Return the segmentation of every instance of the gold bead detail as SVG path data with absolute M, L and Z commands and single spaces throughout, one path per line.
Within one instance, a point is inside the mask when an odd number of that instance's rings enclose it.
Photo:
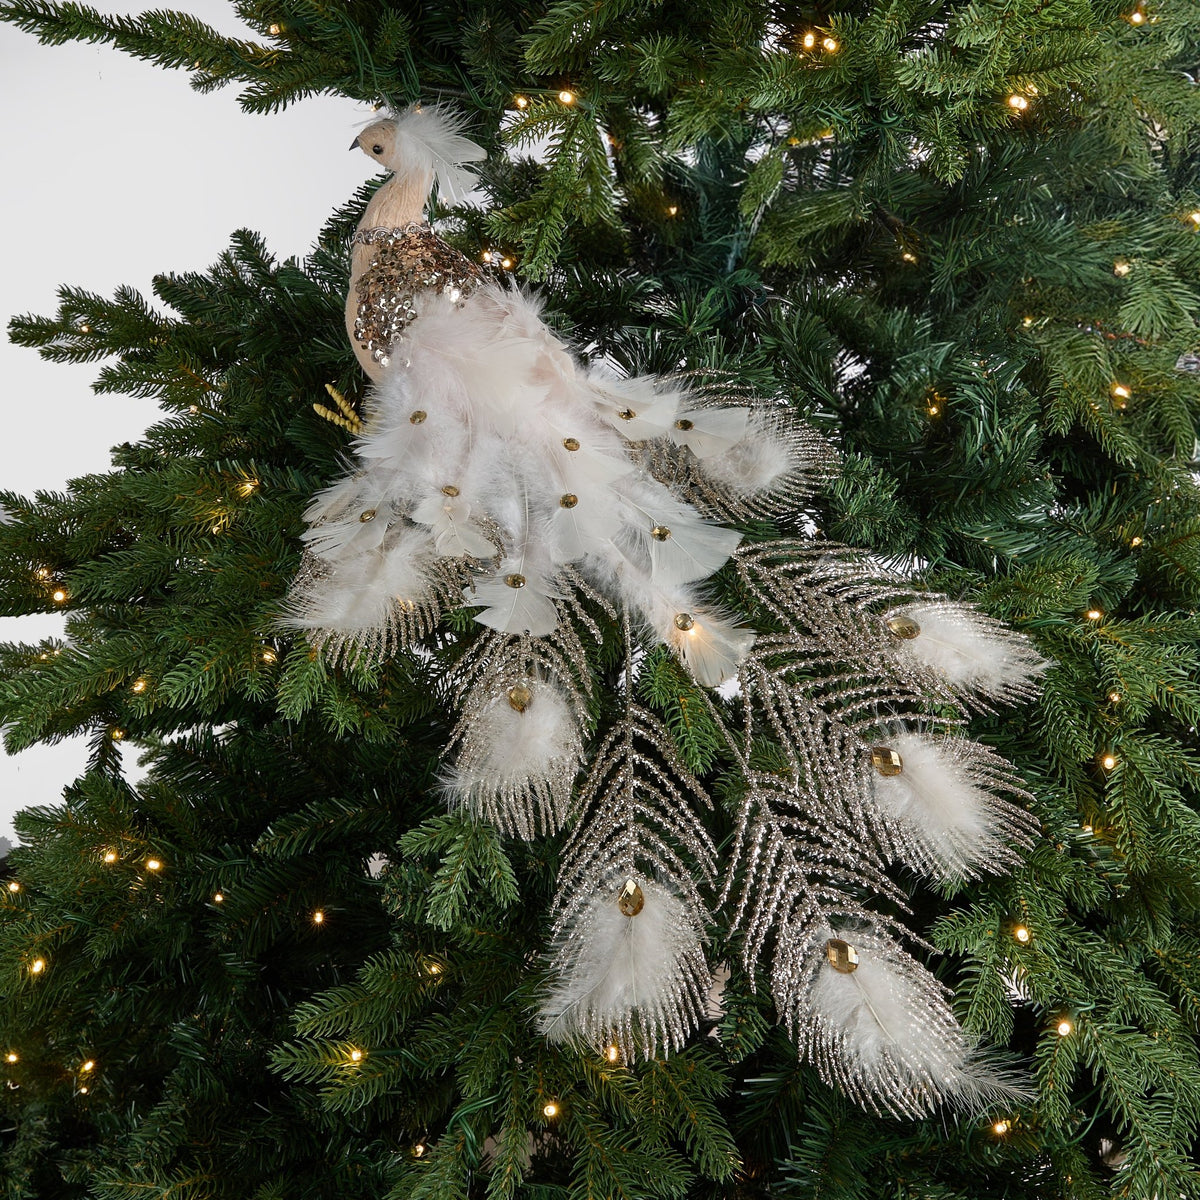
M 651 536 L 656 540 L 660 541 L 665 541 L 671 537 L 671 530 L 668 526 L 656 525 L 650 531 Z
M 525 577 L 518 573 L 512 573 L 505 576 L 505 582 L 508 587 L 515 589 L 519 589 L 524 587 L 526 583 Z
M 618 412 L 619 418 L 625 421 L 628 421 L 636 418 L 637 414 L 634 410 L 627 408 Z
M 848 942 L 839 938 L 830 938 L 826 944 L 826 956 L 829 963 L 839 973 L 849 974 L 856 970 L 859 962 L 859 956 L 857 950 Z
M 524 713 L 532 701 L 533 695 L 531 689 L 524 684 L 517 684 L 508 690 L 507 698 L 511 708 L 519 713 Z
M 572 509 L 577 505 L 578 501 L 577 495 L 570 493 L 565 493 L 560 498 L 559 503 L 560 507 L 567 509 Z
M 695 622 L 693 616 L 689 613 L 677 613 L 674 618 L 674 624 L 677 629 L 686 632 L 694 628 Z
M 569 451 L 576 451 L 580 449 L 580 443 L 578 439 L 574 437 L 564 438 L 562 444 Z
M 910 640 L 919 636 L 921 629 L 919 623 L 910 617 L 903 614 L 896 614 L 886 619 L 886 626 L 893 635 L 903 640 Z
M 377 513 L 377 509 L 371 508 L 360 513 L 359 520 L 362 523 L 367 523 L 375 519 Z
M 685 418 L 681 418 L 675 422 L 675 428 L 684 431 L 691 431 L 694 427 L 694 423 L 692 420 Z
M 409 419 L 411 423 L 415 425 L 423 423 L 427 419 L 427 415 L 426 411 L 418 409 L 413 411 L 410 415 Z
M 887 747 L 872 747 L 870 754 L 871 764 L 879 775 L 886 778 L 900 775 L 903 771 L 903 761 L 901 755 L 894 749 Z
M 449 497 L 457 497 L 460 493 L 459 488 L 453 485 L 446 485 L 441 490 L 443 494 Z
M 625 883 L 619 894 L 617 903 L 621 913 L 627 917 L 631 918 L 639 914 L 644 907 L 645 899 L 643 891 L 636 881 L 630 878 Z

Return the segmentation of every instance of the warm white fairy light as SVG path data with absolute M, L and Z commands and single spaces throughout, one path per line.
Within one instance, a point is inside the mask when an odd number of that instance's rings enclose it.
M 115 863 L 118 859 L 118 855 L 116 851 L 112 850 L 107 850 L 103 855 L 103 862 L 106 864 L 110 864 Z
M 1060 1019 L 1055 1028 L 1057 1034 L 1061 1037 L 1069 1036 L 1074 1030 L 1074 1023 L 1068 1018 L 1065 1017 Z
M 269 27 L 268 33 L 272 36 L 278 36 L 281 32 L 281 25 L 273 23 Z
M 94 1060 L 89 1059 L 80 1065 L 80 1073 L 88 1073 L 94 1070 L 96 1066 L 96 1064 Z
M 1106 752 L 1100 756 L 1100 764 L 1104 770 L 1109 771 L 1113 770 L 1116 766 L 1118 762 L 1117 757 L 1111 752 Z
M 110 735 L 113 741 L 118 741 L 123 740 L 126 735 L 125 730 L 119 727 L 113 727 Z
M 15 880 L 8 882 L 7 888 L 10 893 L 19 893 L 22 889 L 20 883 Z
M 1146 17 L 1144 12 L 1140 7 L 1129 14 L 1128 20 L 1132 24 L 1139 25 L 1145 22 Z
M 1135 535 L 1130 541 L 1130 546 L 1135 548 L 1143 543 L 1143 537 Z
M 1016 112 L 1025 112 L 1029 107 L 1029 102 L 1028 98 L 1018 93 L 1013 93 L 1008 96 L 1007 101 L 1008 106 Z
M 47 965 L 45 960 L 39 957 L 34 959 L 30 965 L 30 972 L 35 975 L 39 975 L 45 971 Z
M 1123 277 L 1129 274 L 1132 268 L 1132 264 L 1127 260 L 1119 259 L 1114 264 L 1113 270 L 1115 275 Z
M 352 1062 L 357 1063 L 361 1062 L 365 1055 L 364 1051 L 358 1048 L 354 1048 L 349 1053 L 349 1057 Z
M 514 265 L 514 260 L 510 257 L 506 256 L 502 258 L 500 265 L 504 270 L 511 270 Z
M 427 1149 L 426 1145 L 422 1142 L 417 1142 L 412 1148 L 412 1153 L 415 1158 L 419 1158 L 423 1157 Z
M 1122 698 L 1122 694 L 1118 690 L 1113 690 L 1108 693 L 1108 699 L 1110 702 L 1115 704 L 1120 702 Z
M 1103 611 L 1097 608 L 1091 608 L 1085 612 L 1085 616 L 1088 620 L 1097 621 L 1103 617 Z
M 514 106 L 520 110 L 524 110 L 528 107 L 530 102 L 528 97 L 519 94 L 514 97 Z
M 57 603 L 62 603 L 66 601 L 68 597 L 66 590 L 62 588 L 57 588 L 52 594 L 52 599 Z
M 162 861 L 160 859 L 152 857 L 147 860 L 145 865 L 147 870 L 152 872 L 156 872 L 162 869 L 163 865 Z
M 667 206 L 665 211 L 667 215 L 673 217 L 677 215 L 679 211 L 679 209 L 677 205 L 672 204 Z
M 213 896 L 213 902 L 218 904 L 223 903 L 225 898 L 223 893 L 219 892 L 215 892 Z
M 620 1053 L 619 1047 L 614 1044 L 610 1044 L 605 1051 L 605 1057 L 609 1063 L 616 1063 L 619 1061 Z
M 261 650 L 260 657 L 264 663 L 271 664 L 277 662 L 277 654 L 273 649 L 266 647 Z
M 481 257 L 483 262 L 488 263 L 492 263 L 495 257 L 491 249 L 485 249 L 482 253 Z
M 19 1060 L 19 1055 L 15 1052 L 9 1051 L 5 1057 L 5 1061 L 10 1064 L 16 1064 Z
M 901 259 L 906 262 L 914 265 L 918 260 L 917 256 L 910 251 L 904 250 L 901 254 Z
M 148 685 L 146 680 L 139 678 L 131 686 L 131 690 L 136 694 L 140 694 L 146 691 Z
M 577 97 L 574 92 L 568 89 L 563 89 L 558 92 L 558 101 L 565 106 L 571 106 L 576 103 Z
M 1118 382 L 1114 382 L 1111 386 L 1110 390 L 1111 394 L 1115 399 L 1122 400 L 1126 400 L 1130 398 L 1132 394 L 1131 389 L 1125 384 Z
M 542 1111 L 545 1117 L 552 1120 L 558 1117 L 560 1113 L 560 1105 L 555 1101 L 551 1100 L 544 1105 Z
M 809 32 L 802 37 L 802 44 L 805 49 L 811 49 L 815 47 L 816 41 L 816 34 Z
M 320 925 L 324 923 L 325 917 L 323 910 L 315 910 L 312 914 L 312 922 L 317 925 Z
M 833 37 L 825 37 L 822 42 L 822 45 L 825 50 L 830 53 L 836 53 L 839 48 L 839 44 Z
M 1022 944 L 1028 944 L 1032 939 L 1032 932 L 1029 927 L 1023 924 L 1018 924 L 1013 928 L 1012 935 L 1016 941 Z
M 1000 1119 L 993 1123 L 992 1127 L 992 1131 L 996 1136 L 1001 1137 L 1005 1136 L 1011 1129 L 1011 1122 L 1005 1119 Z

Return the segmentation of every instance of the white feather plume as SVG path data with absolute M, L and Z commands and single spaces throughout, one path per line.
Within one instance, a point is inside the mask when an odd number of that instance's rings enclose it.
M 502 632 L 540 637 L 548 635 L 557 627 L 558 617 L 553 600 L 562 597 L 537 571 L 516 560 L 507 560 L 494 576 L 477 575 L 471 585 L 463 589 L 464 601 L 469 605 L 482 607 L 476 618 L 480 623 Z M 518 587 L 508 581 L 523 580 Z
M 939 737 L 909 731 L 886 736 L 886 745 L 901 756 L 901 773 L 885 777 L 872 770 L 873 796 L 881 812 L 900 827 L 897 842 L 902 857 L 912 865 L 945 880 L 959 880 L 987 872 L 1002 872 L 1020 860 L 1012 844 L 1026 844 L 1037 823 L 1028 813 L 999 796 L 994 788 L 1024 797 L 1005 762 L 984 747 L 962 736 Z
M 425 499 L 412 510 L 412 520 L 430 527 L 438 554 L 443 556 L 488 559 L 496 556 L 498 549 L 471 520 L 471 504 L 461 497 L 441 494 Z
M 709 609 L 698 606 L 686 612 L 693 622 L 689 628 L 680 630 L 673 615 L 661 623 L 659 636 L 674 648 L 697 681 L 704 686 L 715 687 L 736 676 L 739 666 L 755 640 L 753 631 L 736 626 L 732 622 Z
M 1028 638 L 974 609 L 950 602 L 908 605 L 894 614 L 916 622 L 921 632 L 913 638 L 893 638 L 892 647 L 897 657 L 930 670 L 957 691 L 978 694 L 995 700 L 1013 700 L 1030 697 L 1034 692 L 1033 682 L 1049 665 L 1034 649 Z
M 948 992 L 929 972 L 887 938 L 867 930 L 828 931 L 826 936 L 850 941 L 859 956 L 856 970 L 839 972 L 824 956 L 824 937 L 812 947 L 814 969 L 810 971 L 805 995 L 789 1015 L 800 1025 L 803 1048 L 828 1083 L 841 1087 L 867 1107 L 899 1117 L 921 1116 L 941 1102 L 975 1114 L 1000 1101 L 1011 1103 L 1027 1100 L 1031 1094 L 981 1054 L 977 1041 L 959 1026 L 948 1005 Z
M 795 458 L 794 448 L 780 432 L 768 415 L 751 412 L 744 435 L 728 449 L 703 460 L 703 471 L 706 476 L 729 488 L 739 496 L 754 496 L 770 491 L 775 484 L 801 465 Z
M 522 709 L 510 703 L 508 687 L 501 687 L 478 702 L 468 702 L 455 736 L 459 749 L 456 759 L 443 778 L 443 788 L 452 807 L 461 807 L 496 826 L 503 834 L 526 838 L 555 833 L 570 815 L 572 782 L 582 760 L 582 747 L 576 714 L 562 693 L 548 680 L 539 676 L 519 681 L 530 695 Z
M 750 412 L 749 408 L 741 407 L 691 409 L 679 412 L 677 420 L 669 429 L 671 440 L 691 450 L 698 459 L 706 459 L 726 452 L 746 436 Z
M 680 1049 L 703 1018 L 712 981 L 702 948 L 702 933 L 697 917 L 674 892 L 657 882 L 638 878 L 645 904 L 636 916 L 624 916 L 616 902 L 625 877 L 608 878 L 561 928 L 551 955 L 555 981 L 536 1018 L 539 1030 L 552 1042 L 579 1040 L 594 1046 L 617 1045 L 626 1060 Z
M 444 197 L 455 202 L 460 200 L 474 187 L 475 177 L 463 164 L 478 162 L 486 158 L 486 150 L 461 134 L 465 124 L 459 115 L 436 105 L 413 105 L 394 118 L 395 132 L 394 148 L 384 163 L 399 177 L 416 172 L 431 172 Z

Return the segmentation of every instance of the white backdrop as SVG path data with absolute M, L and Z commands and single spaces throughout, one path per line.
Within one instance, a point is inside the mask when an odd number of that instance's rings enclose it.
M 312 98 L 273 116 L 248 116 L 238 108 L 233 87 L 207 96 L 191 91 L 185 73 L 164 71 L 105 46 L 41 46 L 28 34 L 0 24 L 0 211 L 7 234 L 0 239 L 0 327 L 17 313 L 54 314 L 56 286 L 68 284 L 105 294 L 125 283 L 149 295 L 153 273 L 206 268 L 227 245 L 230 232 L 242 226 L 258 230 L 278 256 L 304 255 L 328 213 L 373 174 L 369 160 L 346 149 L 367 112 L 342 99 Z M 25 493 L 62 488 L 68 479 L 109 468 L 109 447 L 139 437 L 158 411 L 151 402 L 90 392 L 97 365 L 55 365 L 0 341 L 0 378 L 4 379 L 0 485 Z M 77 740 L 0 757 L 0 835 L 12 836 L 11 815 L 19 808 L 53 802 L 84 765 L 85 747 Z M 31 641 L 62 630 L 57 615 L 0 619 L 0 641 Z M 225 32 L 248 35 L 223 0 L 167 0 Z M 128 14 L 142 9 L 109 2 L 95 5 L 104 11 Z M 134 770 L 135 749 L 125 759 Z

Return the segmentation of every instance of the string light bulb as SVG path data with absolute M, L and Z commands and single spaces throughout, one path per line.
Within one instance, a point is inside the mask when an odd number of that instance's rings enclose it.
M 552 1120 L 558 1117 L 560 1110 L 559 1104 L 555 1101 L 551 1100 L 544 1105 L 542 1111 L 544 1116 L 548 1119 Z
M 1143 537 L 1136 535 L 1130 539 L 1130 546 L 1135 548 L 1143 543 Z
M 311 919 L 314 924 L 321 925 L 324 923 L 325 917 L 323 910 L 315 910 L 312 914 Z
M 1122 698 L 1122 694 L 1118 690 L 1113 690 L 1108 693 L 1108 697 L 1109 702 L 1115 704 L 1120 702 Z
M 483 262 L 488 263 L 492 263 L 494 260 L 494 253 L 489 249 L 485 249 L 482 253 L 481 257 Z
M 156 872 L 162 869 L 163 865 L 162 861 L 157 858 L 152 857 L 147 860 L 145 865 L 147 870 L 152 872 Z
M 905 263 L 915 264 L 918 260 L 916 255 L 910 251 L 904 250 L 901 254 L 901 258 Z
M 1128 260 L 1118 259 L 1114 264 L 1113 271 L 1116 276 L 1123 277 L 1129 274 L 1132 268 L 1132 264 Z
M 261 650 L 260 657 L 264 663 L 271 664 L 277 662 L 277 653 L 272 649 L 268 647 Z
M 115 863 L 118 859 L 118 855 L 116 851 L 112 850 L 107 850 L 103 856 L 103 862 L 106 864 L 110 864 Z
M 1146 18 L 1144 10 L 1139 7 L 1129 14 L 1128 21 L 1135 26 L 1145 22 Z
M 1126 400 L 1130 398 L 1132 394 L 1131 389 L 1126 385 L 1119 382 L 1115 382 L 1111 385 L 1110 392 L 1113 398 L 1119 400 Z
M 560 103 L 569 107 L 576 103 L 577 97 L 574 92 L 568 89 L 563 89 L 558 92 L 557 97 Z
M 270 36 L 277 37 L 281 32 L 281 25 L 274 23 L 269 26 L 269 31 Z
M 1003 1137 L 1011 1130 L 1011 1123 L 1005 1119 L 1000 1119 L 993 1123 L 992 1128 L 992 1132 L 998 1137 Z
M 1109 771 L 1113 770 L 1118 762 L 1117 757 L 1111 752 L 1104 752 L 1100 758 L 1100 764 L 1104 770 Z
M 500 265 L 505 270 L 511 270 L 515 264 L 513 258 L 506 256 L 501 261 Z
M 140 678 L 132 684 L 131 689 L 135 694 L 140 694 L 144 692 L 148 685 L 145 679 Z
M 1013 936 L 1016 941 L 1021 944 L 1026 945 L 1032 940 L 1032 932 L 1029 927 L 1023 924 L 1017 924 L 1013 930 Z
M 7 888 L 10 893 L 18 893 L 22 890 L 21 885 L 18 881 L 13 880 L 8 883 Z
M 10 1064 L 16 1064 L 19 1060 L 19 1055 L 15 1052 L 9 1051 L 5 1057 L 5 1061 Z
M 513 103 L 518 110 L 524 110 L 529 107 L 530 102 L 529 97 L 519 94 L 514 97 Z
M 1025 112 L 1029 107 L 1029 101 L 1027 97 L 1018 93 L 1013 93 L 1008 96 L 1007 101 L 1008 106 L 1016 112 L 1021 113 Z
M 677 205 L 672 204 L 667 206 L 665 211 L 668 216 L 673 217 L 677 215 L 679 210 Z
M 89 1059 L 80 1065 L 80 1073 L 87 1073 L 95 1069 L 96 1064 L 94 1060 Z
M 1103 612 L 1097 608 L 1091 608 L 1086 611 L 1085 615 L 1088 620 L 1097 621 L 1103 617 Z
M 619 1047 L 615 1044 L 610 1044 L 605 1051 L 605 1057 L 608 1062 L 614 1064 L 618 1062 L 620 1057 Z
M 839 48 L 839 44 L 833 37 L 827 37 L 823 39 L 822 44 L 823 48 L 829 53 L 836 53 Z
M 350 1060 L 355 1063 L 361 1062 L 364 1057 L 365 1053 L 363 1050 L 356 1048 L 350 1051 L 349 1056 Z
M 57 603 L 64 603 L 68 597 L 66 590 L 62 588 L 57 588 L 52 594 L 52 599 Z
M 222 892 L 216 892 L 213 896 L 213 901 L 218 904 L 223 903 L 225 898 Z
M 44 959 L 39 957 L 34 959 L 30 965 L 30 970 L 31 974 L 38 975 L 44 972 L 47 964 Z
M 1074 1030 L 1074 1024 L 1069 1018 L 1063 1017 L 1058 1022 L 1055 1028 L 1057 1035 L 1061 1037 L 1069 1036 Z
M 816 42 L 816 34 L 809 32 L 802 37 L 802 44 L 805 49 L 814 49 Z
M 126 735 L 124 730 L 118 726 L 111 729 L 111 737 L 113 741 L 122 741 Z
M 412 1149 L 412 1153 L 415 1158 L 422 1158 L 426 1152 L 427 1146 L 422 1142 L 417 1142 Z

